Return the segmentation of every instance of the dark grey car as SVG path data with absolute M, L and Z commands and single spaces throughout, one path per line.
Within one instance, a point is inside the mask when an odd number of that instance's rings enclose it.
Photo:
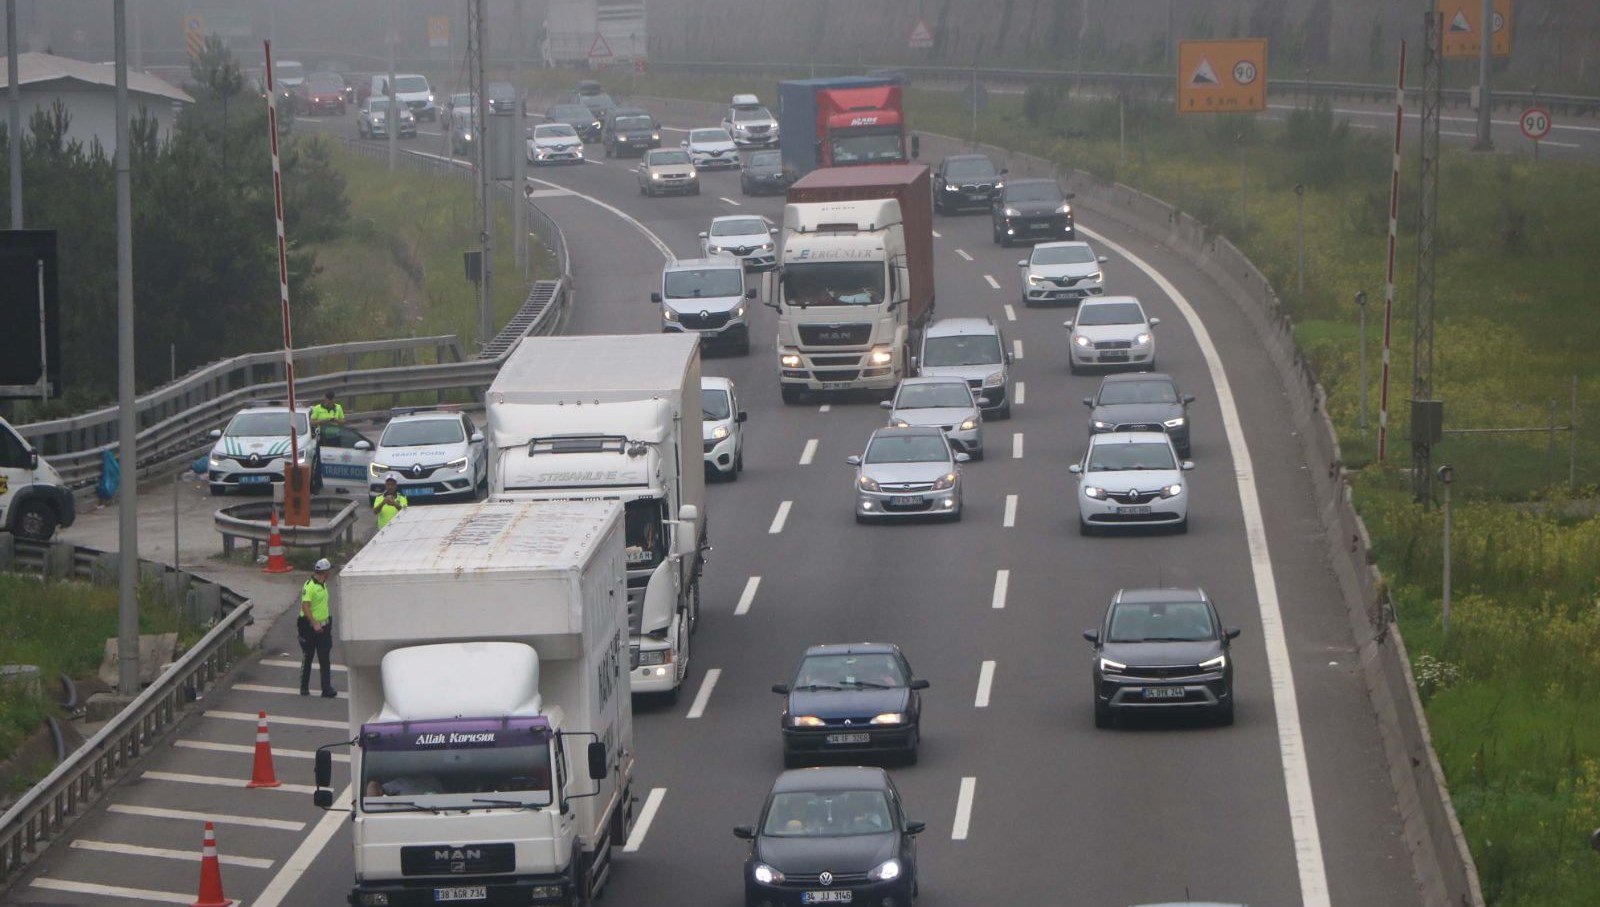
M 602 124 L 598 116 L 583 104 L 560 104 L 550 107 L 544 118 L 546 122 L 563 123 L 571 126 L 582 138 L 585 143 L 598 142 L 601 136 Z
M 661 143 L 660 126 L 650 114 L 641 108 L 629 107 L 612 109 L 602 120 L 604 124 L 601 141 L 606 157 L 619 157 L 627 154 L 642 155 L 648 150 L 659 148 Z
M 742 195 L 775 194 L 783 194 L 787 187 L 787 180 L 783 172 L 781 152 L 774 149 L 758 151 L 746 155 L 740 169 L 740 185 Z
M 1072 209 L 1069 200 L 1074 196 L 1063 192 L 1053 179 L 1022 179 L 1007 182 L 994 201 L 991 214 L 993 241 L 1005 247 L 1017 242 L 1045 240 L 1076 240 Z
M 1134 431 L 1166 432 L 1180 456 L 1187 457 L 1191 454 L 1191 435 L 1187 407 L 1194 399 L 1193 395 L 1182 394 L 1175 381 L 1166 373 L 1148 372 L 1105 376 L 1094 396 L 1083 398 L 1083 404 L 1091 409 L 1089 428 L 1091 434 Z
M 1100 627 L 1082 633 L 1093 647 L 1095 656 L 1092 670 L 1096 727 L 1111 727 L 1117 712 L 1145 710 L 1201 710 L 1210 712 L 1219 725 L 1231 725 L 1234 719 L 1233 660 L 1230 643 L 1241 630 L 1223 626 L 1215 607 L 1203 589 L 1123 589 L 1114 596 Z
M 934 208 L 939 213 L 949 213 L 966 209 L 988 210 L 1005 186 L 1002 177 L 1007 171 L 996 167 L 986 155 L 978 154 L 950 155 L 941 160 L 933 175 Z

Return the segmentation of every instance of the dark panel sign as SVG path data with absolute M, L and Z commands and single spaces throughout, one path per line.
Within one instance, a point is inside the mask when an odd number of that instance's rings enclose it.
M 41 375 L 40 303 L 41 275 L 43 284 L 44 357 L 47 361 L 51 396 L 59 396 L 61 389 L 60 313 L 57 274 L 57 232 L 53 230 L 0 230 L 0 326 L 0 395 L 17 396 L 19 387 L 37 386 Z

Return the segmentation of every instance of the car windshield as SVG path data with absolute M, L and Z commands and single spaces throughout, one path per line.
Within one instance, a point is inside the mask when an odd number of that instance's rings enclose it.
M 736 218 L 716 221 L 711 225 L 710 236 L 736 236 L 762 234 L 766 234 L 768 229 L 765 221 L 759 218 Z
M 1005 189 L 1005 201 L 1010 202 L 1033 202 L 1060 201 L 1062 198 L 1060 190 L 1054 183 L 1046 182 L 1011 184 Z
M 945 173 L 946 179 L 987 179 L 996 175 L 994 165 L 988 159 L 969 159 L 967 160 L 953 160 L 946 163 Z
M 961 336 L 929 337 L 924 344 L 922 365 L 938 367 L 999 364 L 1002 360 L 999 338 L 994 335 L 959 335 Z
M 616 106 L 615 103 L 607 93 L 599 92 L 598 93 L 586 94 L 582 96 L 582 101 L 586 107 L 592 110 L 610 108 Z
M 915 435 L 881 435 L 873 437 L 863 461 L 869 464 L 894 463 L 934 463 L 949 462 L 951 455 L 949 444 L 942 435 L 919 434 Z
M 1115 442 L 1095 445 L 1088 458 L 1087 472 L 1142 470 L 1173 470 L 1177 468 L 1173 453 L 1169 445 L 1165 443 L 1136 443 Z
M 1215 639 L 1217 635 L 1210 609 L 1205 602 L 1174 602 L 1128 603 L 1117 603 L 1111 612 L 1108 642 L 1127 643 L 1164 641 L 1189 642 Z
M 667 271 L 664 282 L 664 295 L 671 299 L 740 296 L 743 292 L 742 268 L 704 268 Z
M 729 396 L 726 390 L 705 387 L 702 391 L 702 419 L 721 421 L 729 418 L 731 414 Z
M 792 305 L 807 306 L 875 305 L 882 300 L 884 293 L 884 270 L 881 262 L 863 261 L 821 261 L 817 262 L 796 262 L 785 265 L 782 278 L 787 298 Z
M 765 107 L 755 106 L 757 107 L 737 107 L 733 109 L 733 120 L 737 122 L 756 120 L 771 120 L 771 114 Z
M 551 108 L 547 116 L 554 119 L 591 119 L 591 113 L 587 107 L 576 105 L 560 105 Z
M 387 112 L 391 100 L 387 96 L 377 95 L 373 95 L 368 97 L 367 110 L 382 113 Z
M 1177 395 L 1172 385 L 1165 381 L 1117 381 L 1104 384 L 1099 394 L 1098 405 L 1139 404 L 1171 404 L 1177 402 Z
M 224 434 L 231 437 L 251 437 L 288 436 L 287 412 L 255 412 L 237 414 L 229 424 Z M 308 429 L 308 416 L 304 413 L 298 413 L 295 420 L 297 434 L 304 434 Z
M 291 61 L 275 63 L 274 69 L 278 79 L 288 79 L 293 80 L 305 78 L 305 70 L 303 64 Z
M 1075 325 L 1082 326 L 1114 325 L 1129 324 L 1142 324 L 1145 320 L 1141 307 L 1136 303 L 1104 303 L 1081 306 Z
M 763 835 L 777 837 L 833 837 L 890 833 L 895 831 L 892 814 L 887 798 L 882 791 L 825 791 L 821 792 L 783 792 L 774 795 L 762 830 Z
M 831 148 L 833 162 L 840 164 L 852 164 L 901 161 L 905 159 L 900 131 L 893 127 L 885 131 L 837 133 L 832 135 Z
M 514 100 L 516 96 L 516 90 L 510 83 L 500 82 L 491 82 L 487 87 L 488 95 L 491 99 L 502 100 Z
M 895 410 L 926 408 L 971 407 L 974 403 L 971 392 L 964 381 L 950 381 L 948 382 L 907 384 L 902 386 L 894 402 Z
M 1032 263 L 1036 265 L 1049 265 L 1093 263 L 1098 260 L 1093 252 L 1087 245 L 1063 245 L 1057 246 L 1047 245 L 1035 247 L 1032 257 Z
M 398 76 L 395 82 L 397 92 L 412 93 L 426 93 L 430 90 L 426 78 L 422 76 Z
M 872 688 L 905 686 L 906 681 L 898 659 L 890 653 L 863 653 L 859 654 L 816 654 L 804 658 L 791 688 L 798 690 L 809 690 L 821 688 Z
M 539 125 L 535 127 L 535 138 L 556 138 L 565 137 L 574 138 L 578 135 L 572 126 L 564 123 L 552 124 Z
M 613 128 L 618 131 L 635 130 L 649 130 L 654 127 L 651 118 L 646 115 L 630 115 L 615 118 Z
M 689 158 L 685 152 L 674 150 L 664 150 L 662 151 L 652 151 L 647 160 L 649 166 L 675 165 L 690 164 Z
M 781 167 L 781 152 L 775 151 L 761 151 L 750 155 L 748 159 L 748 166 L 753 169 L 763 167 Z
M 380 447 L 406 447 L 427 446 L 459 443 L 465 440 L 464 430 L 459 419 L 424 419 L 390 422 L 380 439 Z
M 474 106 L 474 97 L 470 94 L 456 94 L 451 96 L 451 105 L 455 108 L 469 108 Z
M 689 138 L 690 143 L 731 143 L 731 138 L 725 130 L 719 129 L 698 129 L 690 131 Z
M 345 86 L 343 79 L 335 73 L 316 73 L 307 78 L 307 83 L 310 88 L 318 90 L 342 90 Z

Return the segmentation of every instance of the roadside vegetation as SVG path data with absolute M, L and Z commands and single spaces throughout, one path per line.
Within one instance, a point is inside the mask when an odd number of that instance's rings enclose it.
M 976 122 L 978 138 L 1138 188 L 1190 213 L 1236 243 L 1270 279 L 1293 316 L 1297 338 L 1330 396 L 1328 404 L 1411 656 L 1438 750 L 1490 904 L 1524 907 L 1591 904 L 1600 886 L 1600 864 L 1585 839 L 1600 822 L 1600 458 L 1600 356 L 1594 353 L 1593 287 L 1600 284 L 1600 257 L 1593 254 L 1593 212 L 1600 208 L 1600 170 L 1591 164 L 1474 153 L 1444 145 L 1438 210 L 1434 391 L 1444 403 L 1446 429 L 1567 426 L 1576 382 L 1577 431 L 1570 454 L 1565 431 L 1448 437 L 1433 450 L 1433 463 L 1455 465 L 1452 617 L 1448 642 L 1441 629 L 1442 519 L 1440 507 L 1411 500 L 1409 416 L 1418 162 L 1413 148 L 1403 163 L 1392 356 L 1390 445 L 1386 463 L 1375 457 L 1390 154 L 1383 137 L 1353 129 L 1324 104 L 1299 110 L 1282 126 L 1246 116 L 1177 117 L 1169 103 L 1070 97 L 1053 89 L 1033 89 L 1021 96 L 990 95 Z M 793 70 L 760 79 L 650 75 L 648 94 L 719 102 L 753 87 L 772 102 L 776 79 L 805 73 Z M 916 130 L 971 138 L 974 120 L 959 94 L 913 89 L 908 94 L 908 119 Z M 1367 291 L 1368 427 L 1360 424 L 1357 290 Z M 1297 185 L 1304 185 L 1305 293 L 1297 292 Z M 552 91 L 571 87 L 572 74 L 540 74 L 532 84 Z M 626 95 L 630 76 L 607 81 Z

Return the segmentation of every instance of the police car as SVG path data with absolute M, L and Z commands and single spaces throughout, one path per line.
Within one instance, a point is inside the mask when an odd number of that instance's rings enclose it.
M 225 429 L 211 431 L 211 436 L 216 442 L 208 458 L 208 481 L 212 495 L 223 495 L 230 489 L 268 488 L 283 481 L 285 464 L 290 456 L 289 409 L 281 405 L 257 405 L 244 408 L 234 416 Z M 309 408 L 297 406 L 294 415 L 295 439 L 300 465 L 311 465 L 311 491 L 320 492 L 322 485 L 320 446 L 310 426 Z
M 412 500 L 434 497 L 458 497 L 469 500 L 475 499 L 479 489 L 487 487 L 487 456 L 484 436 L 465 413 L 443 408 L 397 410 L 380 437 L 369 468 L 369 492 L 374 495 L 382 492 L 385 477 L 391 473 L 398 474 L 400 492 Z
M 75 502 L 70 490 L 63 483 L 60 476 L 4 419 L 0 419 L 0 527 L 26 539 L 48 541 L 59 527 L 71 526 L 75 518 Z

